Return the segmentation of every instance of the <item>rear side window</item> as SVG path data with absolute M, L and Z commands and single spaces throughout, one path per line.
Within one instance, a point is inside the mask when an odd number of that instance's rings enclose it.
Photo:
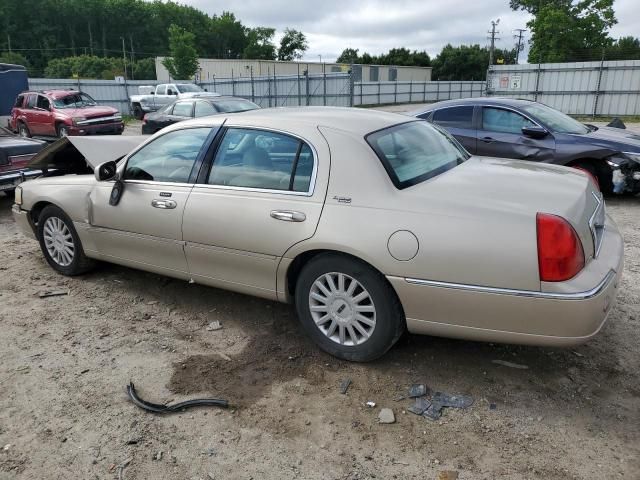
M 472 128 L 473 113 L 474 107 L 472 106 L 459 106 L 457 107 L 453 107 L 445 108 L 435 111 L 433 115 L 433 122 L 447 128 L 447 127 L 460 128 Z
M 416 184 L 440 174 L 458 165 L 468 158 L 468 154 L 456 142 L 433 126 L 424 121 L 415 121 L 390 127 L 367 135 L 366 139 L 382 162 L 393 183 L 399 190 Z
M 217 114 L 217 110 L 208 102 L 202 101 L 198 101 L 195 105 L 195 112 L 194 117 L 200 117 Z
M 314 166 L 314 160 L 311 148 L 299 139 L 280 133 L 254 129 L 228 128 L 217 151 L 207 184 L 281 191 L 309 192 Z
M 33 94 L 29 94 L 27 98 L 25 108 L 34 108 L 36 105 L 37 95 Z
M 18 95 L 15 102 L 14 107 L 17 108 L 21 108 L 23 105 L 24 97 L 25 99 L 24 95 Z

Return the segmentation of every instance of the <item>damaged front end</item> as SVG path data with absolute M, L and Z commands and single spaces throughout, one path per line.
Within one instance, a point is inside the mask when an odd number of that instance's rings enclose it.
M 607 164 L 612 168 L 613 194 L 635 194 L 640 193 L 640 153 L 626 152 L 621 152 L 607 158 Z

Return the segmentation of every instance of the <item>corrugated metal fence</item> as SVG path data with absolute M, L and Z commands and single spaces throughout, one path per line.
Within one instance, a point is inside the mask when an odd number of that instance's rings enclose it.
M 454 81 L 426 82 L 354 82 L 348 73 L 329 73 L 304 75 L 250 77 L 241 77 L 217 79 L 199 83 L 201 87 L 213 92 L 247 98 L 264 107 L 298 106 L 313 105 L 342 106 L 373 105 L 418 102 L 428 102 L 482 95 L 486 89 L 486 82 Z M 111 80 L 57 79 L 42 79 L 34 78 L 29 80 L 29 88 L 34 90 L 55 89 L 80 89 L 88 94 L 101 104 L 113 106 L 125 114 L 129 114 L 129 97 L 137 94 L 139 86 L 156 85 L 157 81 L 129 81 L 121 83 Z
M 493 66 L 489 72 L 489 91 L 491 95 L 524 98 L 541 102 L 569 114 L 595 116 L 615 116 L 640 115 L 640 61 L 606 61 Z

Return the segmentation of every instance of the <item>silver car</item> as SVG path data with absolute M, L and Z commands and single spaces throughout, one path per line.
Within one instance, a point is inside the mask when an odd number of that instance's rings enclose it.
M 362 109 L 318 108 L 264 110 L 196 119 L 170 126 L 147 140 L 122 138 L 122 142 L 142 143 L 116 162 L 128 146 L 102 139 L 82 139 L 76 154 L 64 154 L 66 147 L 52 146 L 33 160 L 46 173 L 42 178 L 24 183 L 17 191 L 13 214 L 24 232 L 39 241 L 47 263 L 65 276 L 86 272 L 99 259 L 203 284 L 295 304 L 302 325 L 314 341 L 325 351 L 347 360 L 368 361 L 383 355 L 406 330 L 416 333 L 487 341 L 562 346 L 585 342 L 600 330 L 613 306 L 623 266 L 623 241 L 614 222 L 606 214 L 603 198 L 587 174 L 571 168 L 505 159 L 472 157 L 450 136 L 428 122 L 394 114 Z

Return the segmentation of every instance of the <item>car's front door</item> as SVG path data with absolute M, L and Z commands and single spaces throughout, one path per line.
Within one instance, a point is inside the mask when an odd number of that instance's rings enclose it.
M 439 125 L 451 133 L 465 148 L 470 154 L 476 154 L 476 130 L 473 125 L 474 105 L 462 105 L 457 106 L 444 107 L 437 110 L 432 114 L 431 121 Z
M 538 125 L 523 115 L 510 109 L 491 106 L 483 106 L 480 118 L 480 127 L 477 132 L 477 155 L 530 160 L 535 161 L 546 161 L 553 157 L 555 150 L 555 138 L 550 134 L 542 138 L 534 138 L 524 135 L 522 131 L 523 127 L 537 127 Z
M 192 277 L 199 282 L 216 286 L 227 287 L 270 298 L 276 297 L 276 271 L 280 259 L 291 246 L 313 235 L 319 220 L 326 192 L 329 153 L 326 141 L 316 132 L 312 143 L 287 134 L 263 129 L 228 127 L 220 137 L 210 171 L 201 176 L 188 200 L 183 222 L 185 249 Z
M 129 156 L 124 165 L 119 170 L 124 183 L 123 192 L 118 205 L 110 205 L 109 200 L 114 182 L 99 182 L 91 194 L 92 214 L 90 220 L 90 231 L 97 250 L 106 260 L 180 277 L 188 277 L 188 271 L 182 241 L 182 217 L 195 178 L 195 174 L 204 151 L 213 134 L 210 126 L 172 131 L 157 137 Z

